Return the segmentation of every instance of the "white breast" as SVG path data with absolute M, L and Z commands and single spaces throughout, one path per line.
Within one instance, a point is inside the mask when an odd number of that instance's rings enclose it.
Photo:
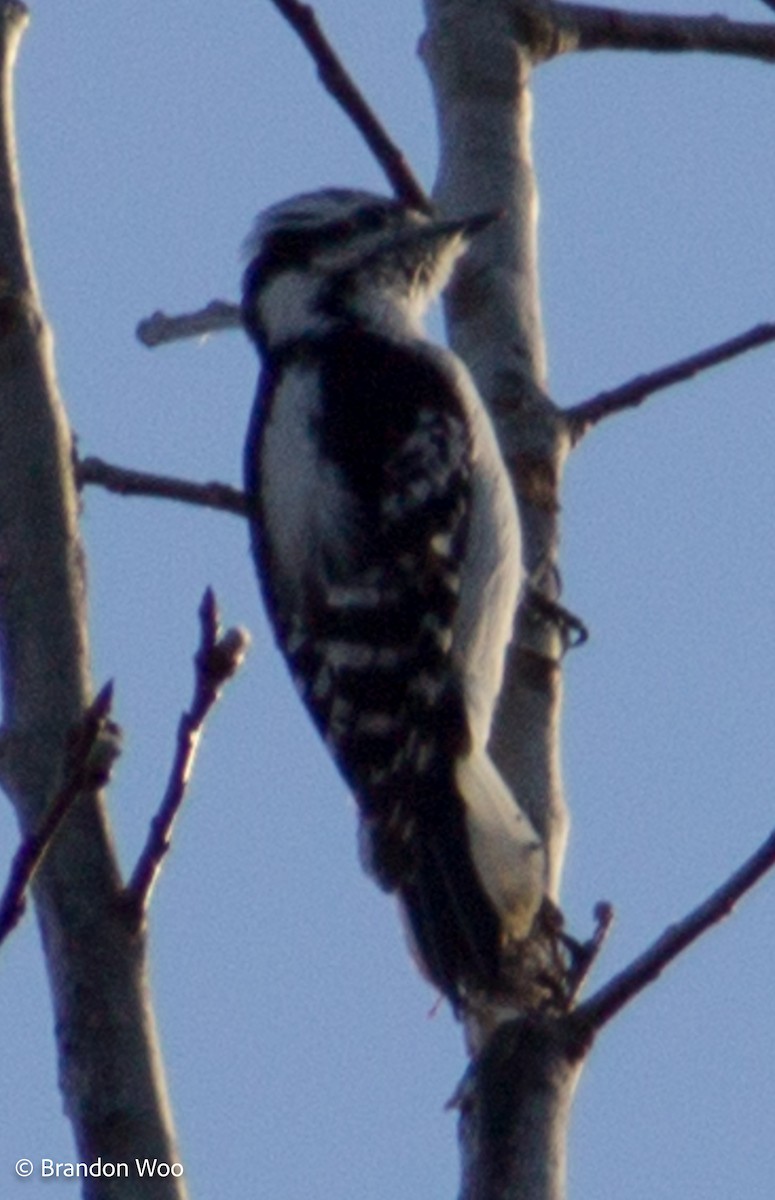
M 263 434 L 259 467 L 260 486 L 265 526 L 271 533 L 273 556 L 277 576 L 273 582 L 290 610 L 299 600 L 305 576 L 321 577 L 320 549 L 325 546 L 328 554 L 345 553 L 351 515 L 337 468 L 318 454 L 314 425 L 320 414 L 320 393 L 317 369 L 309 365 L 297 365 L 284 370 Z

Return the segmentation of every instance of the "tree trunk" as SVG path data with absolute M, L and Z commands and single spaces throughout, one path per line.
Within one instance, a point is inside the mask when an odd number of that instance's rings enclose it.
M 0 260 L 3 274 L 0 312 L 0 648 L 3 683 L 4 722 L 0 747 L 0 773 L 24 834 L 36 829 L 60 782 L 68 734 L 92 698 L 89 672 L 83 551 L 78 530 L 78 500 L 71 463 L 71 435 L 56 384 L 50 333 L 43 317 L 26 238 L 15 152 L 12 91 L 14 61 L 27 16 L 23 4 L 7 0 L 0 6 L 0 66 L 2 106 L 0 125 Z M 122 916 L 122 884 L 100 795 L 84 794 L 66 817 L 35 880 L 34 893 L 52 996 L 62 1092 L 81 1160 L 134 1163 L 135 1154 L 174 1163 L 177 1157 L 146 982 L 144 940 Z M 84 1194 L 90 1200 L 108 1200 L 140 1194 L 149 1200 L 182 1200 L 186 1189 L 173 1177 L 129 1181 L 99 1177 L 86 1179 Z
M 421 45 L 436 101 L 441 160 L 434 197 L 446 213 L 501 210 L 504 219 L 474 242 L 446 296 L 450 342 L 471 369 L 493 417 L 519 501 L 530 587 L 552 604 L 559 597 L 558 543 L 559 485 L 570 442 L 561 416 L 545 392 L 545 358 L 537 263 L 537 189 L 532 162 L 530 81 L 534 50 L 514 19 L 514 5 L 497 0 L 424 0 L 428 26 Z M 501 1027 L 464 1082 L 460 1099 L 463 1200 L 561 1200 L 565 1192 L 565 1144 L 568 1116 L 584 1049 L 560 1021 L 540 1018 L 527 1007 L 523 1015 Z M 528 597 L 520 609 L 493 740 L 493 756 L 545 842 L 548 864 L 547 894 L 557 902 L 567 830 L 559 754 L 562 640 L 559 626 L 536 612 Z

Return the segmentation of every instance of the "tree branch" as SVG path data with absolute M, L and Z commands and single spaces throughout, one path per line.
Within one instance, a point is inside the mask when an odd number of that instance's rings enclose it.
M 142 496 L 169 499 L 231 513 L 240 516 L 246 516 L 246 501 L 243 491 L 215 481 L 202 484 L 180 479 L 120 467 L 91 456 L 75 462 L 76 478 L 79 486 L 96 485 L 116 494 Z
M 4 726 L 0 757 L 3 785 L 17 812 L 23 837 L 37 831 L 61 784 L 63 756 L 69 735 L 94 697 L 89 671 L 84 554 L 78 527 L 79 504 L 72 467 L 72 435 L 57 386 L 52 341 L 36 286 L 20 193 L 13 113 L 13 67 L 26 16 L 25 6 L 12 0 L 0 0 L 0 477 L 0 526 L 3 584 L 0 588 L 0 647 Z M 150 1000 L 143 941 L 128 929 L 116 905 L 123 888 L 102 796 L 89 791 L 68 811 L 36 872 L 32 884 L 50 988 L 63 1105 L 72 1124 L 79 1160 L 128 1161 L 138 1152 L 169 1164 L 179 1159 Z M 158 1177 L 145 1181 L 144 1200 L 183 1200 L 187 1193 L 184 1179 Z M 122 1180 L 99 1180 L 99 1200 L 118 1200 L 127 1193 Z
M 95 791 L 106 784 L 117 752 L 113 741 L 107 754 L 95 754 L 98 741 L 105 732 L 112 702 L 113 688 L 110 682 L 101 691 L 86 711 L 80 725 L 73 730 L 71 744 L 68 749 L 64 781 L 37 829 L 22 841 L 14 857 L 5 890 L 0 900 L 0 945 L 18 923 L 26 908 L 25 894 L 60 826 L 75 801 L 86 791 Z
M 421 51 L 432 85 L 437 114 L 440 165 L 434 196 L 442 210 L 452 212 L 503 211 L 505 218 L 474 239 L 443 298 L 451 345 L 470 369 L 491 414 L 519 501 L 525 566 L 533 586 L 548 603 L 559 600 L 560 486 L 569 443 L 556 408 L 546 396 L 545 344 L 539 290 L 538 253 L 538 191 L 532 152 L 531 48 L 515 33 L 511 7 L 502 0 L 424 0 L 427 20 Z M 563 639 L 557 622 L 535 619 L 523 604 L 509 657 L 490 746 L 496 763 L 533 822 L 548 852 L 547 893 L 557 900 L 567 825 L 558 747 Z
M 396 196 L 406 203 L 424 211 L 433 211 L 433 205 L 400 149 L 392 139 L 348 72 L 322 29 L 313 8 L 296 0 L 272 0 L 278 10 L 298 35 L 314 60 L 323 86 L 337 102 L 358 130 L 386 176 Z M 240 326 L 240 307 L 225 301 L 216 300 L 193 312 L 171 316 L 159 311 L 139 321 L 136 330 L 137 339 L 148 348 L 188 338 L 205 336 Z
M 707 899 L 679 922 L 669 927 L 648 950 L 576 1009 L 570 1018 L 585 1029 L 596 1032 L 636 996 L 658 977 L 667 966 L 703 934 L 731 913 L 738 902 L 761 878 L 775 867 L 775 830 L 757 850 Z
M 605 7 L 587 7 L 580 5 L 560 5 L 561 15 L 572 15 L 579 34 L 577 48 L 581 50 L 611 49 L 664 52 L 700 51 L 749 57 L 768 62 L 775 62 L 775 28 L 772 24 L 735 22 L 716 14 L 702 17 L 686 16 L 671 16 L 649 13 L 633 13 Z
M 411 170 L 403 154 L 393 141 L 343 65 L 322 29 L 313 8 L 296 0 L 272 0 L 278 10 L 297 33 L 315 62 L 322 84 L 342 108 L 363 137 L 386 176 L 397 197 L 406 203 L 426 211 L 431 211 L 432 206 L 423 188 Z
M 736 337 L 652 372 L 638 376 L 620 387 L 604 392 L 565 411 L 565 417 L 572 444 L 576 445 L 592 427 L 608 417 L 638 406 L 655 392 L 687 380 L 704 371 L 758 347 L 775 341 L 775 323 L 759 325 Z
M 189 313 L 169 316 L 160 311 L 154 312 L 150 317 L 140 320 L 136 328 L 136 336 L 141 343 L 149 348 L 174 341 L 195 337 L 203 338 L 211 334 L 241 327 L 240 307 L 227 301 L 213 300 L 202 309 Z
M 601 49 L 660 52 L 705 52 L 749 57 L 767 62 L 775 62 L 775 24 L 736 22 L 719 15 L 697 16 L 628 11 L 611 7 L 566 3 L 561 0 L 511 0 L 512 20 L 532 46 L 535 61 L 578 50 L 585 51 Z
M 177 747 L 164 797 L 156 815 L 152 820 L 147 840 L 126 890 L 125 899 L 134 924 L 139 928 L 147 911 L 152 891 L 161 869 L 162 863 L 170 848 L 172 829 L 185 797 L 205 720 L 220 696 L 222 688 L 241 666 L 250 639 L 244 630 L 233 628 L 221 635 L 216 601 L 212 590 L 208 588 L 201 603 L 199 613 L 201 629 L 200 645 L 195 658 L 195 685 L 191 706 L 180 718 L 177 737 Z

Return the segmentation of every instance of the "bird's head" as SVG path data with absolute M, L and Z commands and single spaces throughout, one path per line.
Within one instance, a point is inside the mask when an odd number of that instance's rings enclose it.
M 390 198 L 355 190 L 330 189 L 299 195 L 270 207 L 259 217 L 245 247 L 249 261 L 243 284 L 243 318 L 246 328 L 262 349 L 269 349 L 355 322 L 388 332 L 396 325 L 418 329 L 426 308 L 445 286 L 457 260 L 474 234 L 490 225 L 499 215 L 491 213 L 464 218 L 442 219 Z

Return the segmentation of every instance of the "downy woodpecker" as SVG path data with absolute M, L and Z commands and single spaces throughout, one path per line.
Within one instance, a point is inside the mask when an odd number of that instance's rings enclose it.
M 437 219 L 395 201 L 363 192 L 332 189 L 298 196 L 273 206 L 259 218 L 247 246 L 250 261 L 244 276 L 243 322 L 264 364 L 246 446 L 245 470 L 252 541 L 263 595 L 275 633 L 302 698 L 359 805 L 363 862 L 381 885 L 398 896 L 420 966 L 459 1012 L 470 995 L 497 991 L 503 947 L 527 935 L 543 894 L 545 862 L 537 833 L 490 759 L 487 746 L 522 578 L 520 533 L 515 503 L 490 420 L 466 367 L 452 352 L 428 341 L 421 322 L 426 309 L 446 284 L 467 240 L 495 218 Z

